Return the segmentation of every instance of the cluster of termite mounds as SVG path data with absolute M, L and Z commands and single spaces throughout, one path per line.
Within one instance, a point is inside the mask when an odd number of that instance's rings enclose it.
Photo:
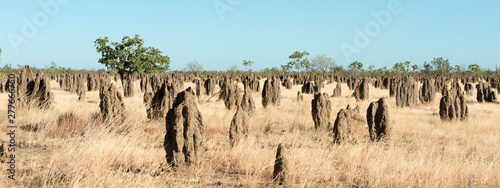
M 365 79 L 364 79 L 355 87 L 354 91 L 355 90 L 352 95 L 357 101 L 368 100 L 369 96 L 369 88 L 368 81 Z
M 445 89 L 443 92 L 443 96 L 441 99 L 439 109 L 440 109 L 439 114 L 441 119 L 444 120 L 461 120 L 459 121 L 467 120 L 469 115 L 468 108 L 466 104 L 464 95 L 461 89 L 459 84 L 456 82 L 454 82 L 450 90 Z
M 392 126 L 390 122 L 389 98 L 382 98 L 371 102 L 366 110 L 366 118 L 361 114 L 365 111 L 349 105 L 337 112 L 332 112 L 332 97 L 342 97 L 342 84 L 346 84 L 353 93 L 345 96 L 354 98 L 358 102 L 370 100 L 370 87 L 388 90 L 389 96 L 395 98 L 395 107 L 406 108 L 421 104 L 432 105 L 436 98 L 436 93 L 441 93 L 439 104 L 439 116 L 444 121 L 462 121 L 470 118 L 466 97 L 476 94 L 475 99 L 480 103 L 496 103 L 496 92 L 500 87 L 499 77 L 471 77 L 457 78 L 435 77 L 399 77 L 379 76 L 375 77 L 302 75 L 230 75 L 218 74 L 201 76 L 189 74 L 139 74 L 127 76 L 123 79 L 118 75 L 94 74 L 58 74 L 45 76 L 40 72 L 34 75 L 27 65 L 16 76 L 15 82 L 9 83 L 4 76 L 0 80 L 0 92 L 8 91 L 9 85 L 14 83 L 18 97 L 17 101 L 20 108 L 33 108 L 48 109 L 54 102 L 54 96 L 50 88 L 49 80 L 55 80 L 61 89 L 77 95 L 79 101 L 85 102 L 87 91 L 99 91 L 99 111 L 96 115 L 100 119 L 111 124 L 120 124 L 126 120 L 124 98 L 134 96 L 134 81 L 139 80 L 148 119 L 165 121 L 166 131 L 164 141 L 167 162 L 174 167 L 199 164 L 202 160 L 205 137 L 203 119 L 198 107 L 200 96 L 216 97 L 229 110 L 234 112 L 228 131 L 228 142 L 231 147 L 236 147 L 249 135 L 249 120 L 256 112 L 256 103 L 252 96 L 256 94 L 262 96 L 261 103 L 264 108 L 281 105 L 281 89 L 291 89 L 298 85 L 297 100 L 301 103 L 304 99 L 304 95 L 312 95 L 311 106 L 311 114 L 315 130 L 333 133 L 332 142 L 338 144 L 357 144 L 352 132 L 353 126 L 367 125 L 369 141 L 376 142 L 390 139 Z M 285 145 L 278 144 L 272 179 L 280 184 L 285 184 L 289 172 Z M 325 87 L 325 82 L 336 85 L 331 96 L 320 91 Z M 184 83 L 194 83 L 194 88 L 184 89 Z M 338 115 L 332 120 L 334 114 Z
M 405 77 L 397 80 L 395 84 L 391 89 L 392 89 L 396 90 L 394 91 L 396 99 L 396 106 L 401 107 L 405 107 L 412 106 L 418 103 L 419 99 L 419 86 L 417 81 L 412 77 Z
M 358 106 L 352 108 L 348 105 L 346 109 L 341 109 L 338 113 L 333 125 L 330 120 L 331 118 L 331 102 L 328 95 L 325 93 L 316 93 L 311 103 L 312 110 L 311 112 L 315 127 L 318 130 L 333 130 L 334 142 L 338 144 L 347 143 L 357 143 L 352 137 L 351 134 L 352 127 L 358 125 L 362 124 L 366 121 L 364 119 L 360 114 L 360 110 Z M 390 129 L 389 118 L 389 111 L 386 100 L 382 98 L 376 102 L 372 102 L 367 110 L 367 115 L 366 122 L 368 123 L 369 133 L 371 141 L 379 141 L 389 136 Z M 349 86 L 355 90 L 352 96 L 359 100 L 367 100 L 369 92 L 368 89 L 368 81 L 364 79 L 358 82 L 356 81 L 349 82 L 354 84 Z M 340 90 L 340 86 L 338 83 L 335 90 Z
M 47 109 L 51 107 L 54 102 L 54 95 L 51 90 L 50 83 L 50 77 L 46 75 L 39 71 L 35 75 L 29 66 L 25 66 L 10 82 L 7 78 L 7 75 L 3 76 L 0 85 L 2 85 L 0 92 L 7 92 L 12 93 L 16 96 L 16 100 L 15 104 L 18 109 Z
M 140 87 L 146 91 L 148 91 L 144 93 L 143 101 L 146 107 L 146 111 L 148 119 L 155 120 L 164 118 L 167 112 L 173 105 L 174 100 L 178 92 L 182 89 L 183 85 L 179 80 L 172 79 L 168 77 L 166 78 L 161 78 L 157 76 L 154 76 L 150 79 L 154 81 L 145 83 L 146 84 Z
M 477 90 L 477 101 L 480 102 L 491 102 L 489 103 L 497 102 L 496 95 L 496 94 L 492 89 L 491 85 L 487 82 L 480 81 L 476 86 Z
M 322 88 L 324 88 L 324 82 L 323 78 L 316 76 L 300 79 L 297 80 L 304 80 L 301 88 L 301 92 L 305 94 L 309 94 L 320 93 Z
M 333 133 L 334 143 L 338 144 L 347 143 L 356 143 L 356 141 L 352 136 L 351 131 L 353 126 L 359 125 L 363 123 L 364 121 L 363 117 L 360 115 L 360 111 L 358 105 L 354 108 L 352 108 L 348 105 L 345 109 L 341 109 L 337 114 L 333 127 Z
M 230 77 L 225 77 L 224 80 L 223 85 L 222 83 L 221 88 L 219 96 L 219 100 L 223 101 L 227 109 L 232 110 L 236 109 L 239 105 L 241 102 L 241 90 L 238 86 L 237 82 L 232 80 Z

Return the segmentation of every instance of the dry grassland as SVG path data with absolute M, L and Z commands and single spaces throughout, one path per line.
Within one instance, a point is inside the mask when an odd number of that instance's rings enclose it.
M 391 137 L 386 143 L 370 143 L 366 124 L 355 126 L 353 132 L 357 144 L 334 145 L 332 132 L 315 131 L 311 113 L 312 94 L 305 94 L 302 102 L 296 101 L 296 92 L 302 87 L 297 85 L 290 90 L 281 88 L 281 106 L 262 108 L 260 92 L 252 94 L 257 106 L 255 114 L 249 118 L 249 136 L 232 149 L 229 143 L 229 124 L 235 112 L 226 109 L 222 101 L 216 101 L 216 96 L 207 102 L 208 96 L 200 96 L 198 107 L 202 114 L 205 127 L 205 143 L 202 163 L 198 166 L 174 170 L 170 168 L 166 162 L 163 146 L 165 131 L 165 121 L 149 121 L 146 117 L 146 109 L 142 101 L 143 93 L 139 91 L 139 81 L 135 82 L 135 97 L 125 98 L 126 120 L 122 125 L 105 125 L 92 118 L 92 113 L 99 111 L 99 91 L 87 92 L 87 102 L 77 102 L 77 95 L 60 89 L 58 84 L 52 80 L 51 85 L 56 101 L 52 109 L 41 111 L 34 110 L 17 112 L 17 133 L 18 149 L 16 153 L 16 181 L 9 180 L 4 169 L 1 173 L 0 187 L 197 187 L 228 186 L 261 187 L 274 186 L 271 179 L 277 145 L 281 143 L 286 147 L 289 164 L 289 187 L 330 187 L 334 186 L 395 187 L 500 187 L 500 104 L 478 104 L 473 96 L 467 96 L 470 118 L 465 122 L 442 122 L 438 116 L 440 93 L 433 103 L 406 108 L 395 108 L 395 98 L 389 98 Z M 370 87 L 370 100 L 358 103 L 352 98 L 346 84 L 342 84 L 342 98 L 332 98 L 332 124 L 338 111 L 348 105 L 359 105 L 364 118 L 370 102 L 389 96 L 389 91 Z M 58 117 L 71 111 L 79 119 L 73 124 L 63 123 L 58 126 Z M 0 114 L 7 114 L 7 94 L 0 94 Z M 6 133 L 7 116 L 1 115 L 1 132 Z M 336 83 L 327 85 L 322 91 L 331 95 Z M 8 142 L 7 135 L 1 134 L 0 141 Z M 190 83 L 185 83 L 186 88 L 194 85 Z M 8 166 L 4 162 L 2 170 Z

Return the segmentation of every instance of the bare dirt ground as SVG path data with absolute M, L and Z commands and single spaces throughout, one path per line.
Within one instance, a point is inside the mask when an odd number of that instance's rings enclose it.
M 438 116 L 440 93 L 433 103 L 406 108 L 395 108 L 395 98 L 389 98 L 391 137 L 386 143 L 370 143 L 366 124 L 355 126 L 352 132 L 358 143 L 334 145 L 332 131 L 315 131 L 311 113 L 311 101 L 314 95 L 304 94 L 304 101 L 296 101 L 296 94 L 301 86 L 297 85 L 289 90 L 281 87 L 281 106 L 262 108 L 260 93 L 252 93 L 258 109 L 250 119 L 249 135 L 234 148 L 230 147 L 228 134 L 230 122 L 235 112 L 226 109 L 222 101 L 216 101 L 216 96 L 207 102 L 208 96 L 200 96 L 198 107 L 202 114 L 206 133 L 202 163 L 198 166 L 174 170 L 166 163 L 164 147 L 165 121 L 149 121 L 146 117 L 146 110 L 137 80 L 134 98 L 125 98 L 126 120 L 122 125 L 101 124 L 92 119 L 91 114 L 98 111 L 99 100 L 98 91 L 87 92 L 87 102 L 77 102 L 77 96 L 61 89 L 57 83 L 52 80 L 51 85 L 56 101 L 52 109 L 41 111 L 34 110 L 17 112 L 17 119 L 16 181 L 8 180 L 6 170 L 1 171 L 0 187 L 200 187 L 225 186 L 263 187 L 273 186 L 272 174 L 277 145 L 281 143 L 286 147 L 289 164 L 289 187 L 328 187 L 337 186 L 394 187 L 500 187 L 500 104 L 477 103 L 474 96 L 467 96 L 470 118 L 464 122 L 442 122 Z M 389 96 L 389 91 L 370 87 L 370 100 L 356 103 L 346 84 L 342 84 L 342 98 L 332 98 L 332 124 L 338 111 L 348 105 L 359 105 L 363 118 L 370 102 Z M 7 94 L 0 94 L 1 133 L 7 132 Z M 57 123 L 60 114 L 72 112 L 80 119 L 78 126 L 68 127 Z M 325 85 L 322 91 L 332 95 L 335 83 Z M 2 134 L 0 140 L 7 143 L 8 135 Z M 7 164 L 3 163 L 1 169 L 7 169 Z M 190 83 L 185 83 L 185 87 L 194 86 Z

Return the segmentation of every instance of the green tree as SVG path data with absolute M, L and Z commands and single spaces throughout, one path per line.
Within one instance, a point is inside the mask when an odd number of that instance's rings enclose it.
M 352 70 L 362 71 L 363 64 L 360 62 L 356 61 L 354 62 L 349 65 L 349 69 Z
M 110 42 L 108 37 L 100 38 L 95 40 L 94 43 L 97 52 L 101 53 L 101 57 L 98 62 L 105 65 L 109 69 L 117 71 L 122 81 L 127 78 L 128 75 L 132 75 L 135 73 L 152 73 L 169 70 L 170 58 L 167 56 L 163 56 L 161 51 L 153 47 L 143 47 L 143 39 L 140 39 L 140 35 L 136 35 L 133 39 L 128 36 L 124 36 L 121 42 Z
M 49 66 L 46 66 L 47 71 L 48 71 L 52 74 L 56 73 L 57 69 L 57 65 L 53 62 L 51 62 Z
M 462 68 L 458 65 L 455 65 L 453 68 L 453 72 L 456 74 L 460 74 L 462 72 Z
M 388 75 L 388 76 L 392 75 L 392 72 L 386 68 L 388 67 L 386 66 L 383 67 L 378 69 L 377 68 L 377 72 L 382 75 Z
M 445 60 L 443 57 L 440 57 L 436 58 L 432 58 L 434 59 L 430 62 L 433 66 L 435 68 L 435 72 L 439 75 L 441 75 L 449 73 L 452 69 L 452 67 L 451 67 L 448 59 Z
M 370 72 L 374 70 L 375 68 L 375 66 L 374 65 L 370 65 L 368 68 L 368 69 Z
M 1 62 L 1 58 L 2 50 L 0 48 L 0 64 Z
M 428 63 L 425 61 L 424 60 L 424 66 L 423 64 L 424 67 L 424 71 L 427 73 L 431 73 L 429 72 L 433 71 L 434 67 L 433 68 L 432 64 Z
M 406 73 L 407 72 L 411 71 L 410 70 L 410 66 L 411 62 L 409 61 L 405 61 L 404 64 Z
M 499 75 L 500 77 L 500 67 L 499 69 L 497 64 L 495 67 L 495 71 L 498 77 Z M 498 92 L 498 91 L 497 90 L 497 92 Z
M 413 72 L 417 72 L 419 68 L 418 65 L 416 65 L 416 64 L 412 66 Z
M 294 53 L 289 56 L 289 58 L 293 61 L 291 61 L 287 64 L 291 67 L 294 67 L 299 73 L 300 74 L 302 69 L 309 69 L 310 67 L 310 63 L 308 59 L 305 57 L 309 55 L 309 52 L 305 51 L 302 52 L 296 51 Z
M 189 71 L 196 74 L 197 73 L 199 73 L 203 71 L 203 65 L 201 64 L 197 61 L 190 61 L 192 62 L 188 62 L 185 69 L 187 70 L 185 71 Z
M 286 73 L 291 71 L 292 67 L 288 64 L 286 65 L 281 65 L 281 72 Z
M 480 65 L 476 64 L 472 64 L 468 65 L 468 68 L 470 72 L 476 73 L 480 72 L 481 68 L 480 69 Z
M 398 62 L 400 63 L 395 63 L 392 69 L 395 71 L 397 71 L 401 73 L 406 71 L 405 66 L 402 62 Z
M 339 65 L 340 66 L 336 66 L 330 67 L 330 72 L 337 75 L 343 73 L 344 71 L 343 67 Z
M 245 67 L 248 72 L 248 68 L 250 67 L 255 63 L 253 61 L 249 60 L 243 60 L 243 66 L 245 66 Z
M 318 55 L 312 59 L 311 67 L 315 70 L 320 71 L 321 71 L 323 75 L 332 67 L 334 67 L 336 63 L 334 62 L 336 61 L 329 57 L 328 57 L 325 55 Z

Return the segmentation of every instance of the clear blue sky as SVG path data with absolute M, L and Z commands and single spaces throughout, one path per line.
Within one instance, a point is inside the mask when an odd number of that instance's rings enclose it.
M 422 67 L 423 61 L 430 61 L 434 57 L 443 57 L 450 60 L 452 65 L 480 64 L 482 68 L 494 68 L 497 63 L 500 67 L 500 1 L 470 1 L 400 0 L 397 14 L 391 14 L 390 22 L 382 27 L 370 12 L 388 11 L 389 0 L 369 1 L 353 0 L 349 1 L 325 0 L 308 1 L 288 0 L 261 1 L 255 0 L 228 0 L 214 0 L 196 1 L 192 0 L 166 1 L 124 1 L 71 0 L 67 2 L 52 0 L 34 0 L 32 1 L 0 1 L 0 47 L 3 51 L 1 59 L 1 67 L 7 63 L 44 67 L 53 61 L 60 66 L 77 69 L 104 68 L 97 61 L 101 55 L 94 50 L 93 41 L 99 37 L 108 36 L 114 41 L 120 41 L 123 36 L 139 34 L 145 41 L 145 45 L 157 47 L 171 58 L 171 69 L 178 70 L 184 68 L 187 62 L 195 60 L 203 64 L 206 70 L 225 70 L 234 64 L 243 70 L 242 59 L 254 60 L 254 70 L 287 64 L 289 55 L 294 51 L 308 50 L 312 56 L 325 54 L 335 59 L 339 65 L 346 66 L 353 61 L 363 62 L 365 70 L 371 64 L 377 68 L 408 60 Z M 356 46 L 354 41 L 357 34 L 355 28 L 365 31 L 365 26 L 372 27 L 370 43 Z M 341 44 L 346 44 L 359 48 L 348 59 L 342 51 Z M 59 10 L 46 12 L 38 3 L 58 2 Z M 23 27 L 36 22 L 37 32 L 23 32 Z M 214 3 L 229 10 L 219 15 Z M 17 39 L 18 45 L 12 43 L 13 38 Z M 378 32 L 373 24 L 381 26 Z M 33 22 L 33 16 L 39 20 Z

